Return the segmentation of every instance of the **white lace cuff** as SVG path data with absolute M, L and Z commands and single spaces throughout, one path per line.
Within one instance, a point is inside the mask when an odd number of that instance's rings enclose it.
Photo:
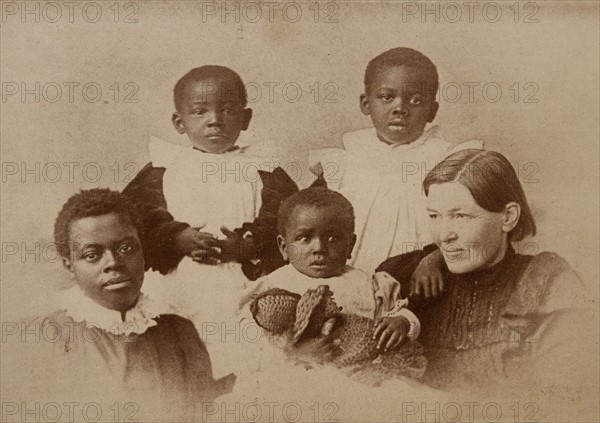
M 407 319 L 410 325 L 409 331 L 407 335 L 410 340 L 416 340 L 420 334 L 421 328 L 420 322 L 416 315 L 407 308 L 408 304 L 408 299 L 402 299 L 396 301 L 394 308 L 383 315 L 389 317 L 396 317 L 401 316 Z

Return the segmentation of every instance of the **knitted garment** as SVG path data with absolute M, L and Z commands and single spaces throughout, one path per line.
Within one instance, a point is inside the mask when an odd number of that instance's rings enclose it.
M 281 289 L 273 289 L 266 291 L 254 299 L 250 307 L 253 316 L 257 323 L 266 330 L 275 334 L 288 333 L 288 344 L 294 344 L 302 340 L 320 336 L 323 325 L 331 318 L 335 318 L 335 323 L 331 335 L 340 349 L 340 354 L 335 357 L 332 362 L 335 366 L 352 374 L 360 374 L 360 378 L 366 378 L 377 383 L 383 380 L 406 376 L 415 379 L 422 377 L 427 364 L 421 345 L 414 341 L 407 341 L 397 349 L 384 352 L 376 348 L 378 342 L 372 338 L 375 327 L 374 320 L 359 315 L 340 313 L 328 285 L 321 285 L 315 289 L 310 289 L 299 299 L 297 294 Z
M 278 335 L 282 334 L 295 324 L 295 311 L 300 295 L 296 294 L 280 289 L 271 289 L 260 295 L 256 296 L 254 300 L 250 305 L 250 310 L 255 320 L 259 326 L 268 331 Z

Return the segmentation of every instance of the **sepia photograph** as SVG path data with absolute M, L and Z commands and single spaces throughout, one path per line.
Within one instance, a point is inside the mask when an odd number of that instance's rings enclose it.
M 590 423 L 600 421 L 600 3 L 594 0 L 394 1 L 1 0 L 0 31 L 0 321 L 0 422 L 239 422 L 380 423 L 433 422 Z

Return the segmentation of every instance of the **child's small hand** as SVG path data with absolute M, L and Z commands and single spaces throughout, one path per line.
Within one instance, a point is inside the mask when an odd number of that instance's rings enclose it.
M 398 347 L 405 339 L 410 329 L 410 323 L 404 316 L 397 316 L 395 317 L 385 317 L 381 318 L 376 321 L 376 327 L 373 335 L 373 339 L 379 338 L 377 345 L 377 349 L 381 349 L 384 345 L 384 351 Z
M 411 280 L 411 295 L 422 295 L 426 298 L 430 298 L 436 297 L 444 291 L 444 281 L 441 271 L 443 263 L 443 257 L 440 250 L 436 250 L 422 259 L 413 273 Z
M 221 249 L 221 253 L 219 257 L 222 262 L 237 261 L 239 262 L 256 258 L 256 250 L 253 239 L 252 237 L 244 238 L 240 234 L 230 230 L 224 226 L 220 228 L 222 232 L 227 238 L 223 240 L 219 240 L 217 245 Z
M 209 233 L 199 232 L 199 228 L 190 228 L 185 229 L 179 233 L 175 239 L 175 248 L 181 253 L 190 256 L 194 261 L 201 262 L 209 262 L 217 258 L 221 251 L 218 247 L 217 240 L 215 236 Z

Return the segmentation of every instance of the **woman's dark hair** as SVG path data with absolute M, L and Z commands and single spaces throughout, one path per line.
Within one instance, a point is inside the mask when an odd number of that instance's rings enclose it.
M 116 213 L 122 216 L 126 216 L 135 227 L 141 240 L 143 233 L 143 226 L 141 221 L 135 211 L 133 205 L 128 202 L 119 192 L 108 189 L 95 188 L 90 190 L 82 190 L 78 193 L 70 197 L 63 206 L 56 219 L 54 230 L 54 238 L 57 250 L 62 257 L 70 258 L 70 228 L 72 222 L 83 218 L 90 217 L 99 216 L 112 213 Z
M 507 203 L 514 202 L 520 204 L 521 212 L 518 223 L 509 234 L 509 241 L 520 241 L 529 235 L 534 236 L 536 232 L 535 222 L 518 177 L 510 162 L 499 152 L 474 149 L 467 149 L 455 153 L 449 156 L 433 168 L 424 179 L 423 186 L 424 191 L 427 196 L 431 185 L 452 182 L 459 182 L 468 189 L 478 205 L 489 212 L 503 212 Z

